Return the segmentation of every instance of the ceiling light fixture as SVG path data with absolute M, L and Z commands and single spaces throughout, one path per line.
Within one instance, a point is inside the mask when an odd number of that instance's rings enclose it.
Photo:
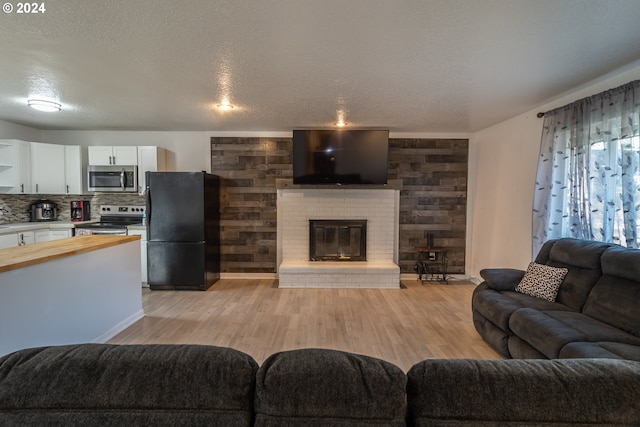
M 56 112 L 61 110 L 61 104 L 52 101 L 33 99 L 29 99 L 27 102 L 28 106 L 39 111 L 48 112 Z
M 227 102 L 223 102 L 223 103 L 217 105 L 217 108 L 224 111 L 228 111 L 233 109 L 234 108 L 233 105 L 232 105 Z
M 335 126 L 340 127 L 345 127 L 347 124 L 345 120 L 345 116 L 346 114 L 344 110 L 343 109 L 339 109 L 337 112 L 337 123 L 335 123 Z

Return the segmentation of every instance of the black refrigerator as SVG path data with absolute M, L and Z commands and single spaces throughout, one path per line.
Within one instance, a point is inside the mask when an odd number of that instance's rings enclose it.
M 217 176 L 203 172 L 146 172 L 146 179 L 147 262 L 148 272 L 148 283 L 151 290 L 207 290 L 220 276 L 220 180 Z

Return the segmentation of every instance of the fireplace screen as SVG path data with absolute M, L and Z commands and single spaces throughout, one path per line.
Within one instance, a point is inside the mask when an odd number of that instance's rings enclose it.
M 310 220 L 309 259 L 312 261 L 366 261 L 366 232 L 367 220 Z

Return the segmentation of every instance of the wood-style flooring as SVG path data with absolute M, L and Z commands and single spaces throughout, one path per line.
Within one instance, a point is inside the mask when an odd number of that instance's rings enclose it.
M 405 371 L 418 361 L 430 358 L 463 358 L 496 359 L 502 358 L 484 342 L 473 327 L 471 315 L 471 296 L 475 285 L 468 282 L 432 283 L 421 284 L 417 281 L 403 281 L 404 289 L 278 289 L 276 280 L 254 280 L 222 279 L 206 291 L 151 291 L 143 288 L 143 306 L 146 316 L 109 341 L 116 344 L 181 343 L 202 344 L 231 347 L 249 354 L 260 364 L 271 354 L 284 350 L 313 347 L 338 349 L 380 358 L 395 364 Z

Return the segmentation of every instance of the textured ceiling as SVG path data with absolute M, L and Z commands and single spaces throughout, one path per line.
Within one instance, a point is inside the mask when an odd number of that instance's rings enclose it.
M 55 0 L 45 2 L 46 12 L 37 14 L 1 13 L 0 18 L 0 119 L 44 129 L 202 130 L 215 131 L 288 131 L 295 127 L 332 127 L 340 110 L 351 127 L 385 128 L 395 132 L 475 132 L 538 106 L 560 94 L 640 58 L 640 0 L 348 0 L 122 0 Z M 49 114 L 27 109 L 26 98 L 50 98 L 63 104 L 62 112 Z M 236 108 L 224 113 L 214 108 L 226 96 Z

